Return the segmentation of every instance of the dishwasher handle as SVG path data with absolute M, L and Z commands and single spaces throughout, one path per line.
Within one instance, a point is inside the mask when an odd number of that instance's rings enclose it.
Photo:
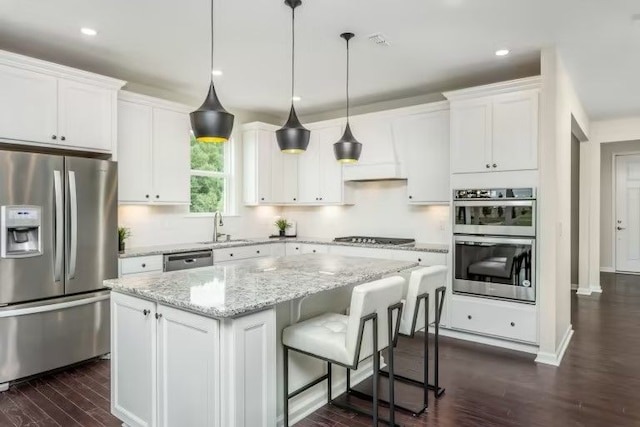
M 188 252 L 184 253 L 168 254 L 164 256 L 163 269 L 165 272 L 204 267 L 213 265 L 213 257 L 212 250 L 203 250 L 205 251 Z

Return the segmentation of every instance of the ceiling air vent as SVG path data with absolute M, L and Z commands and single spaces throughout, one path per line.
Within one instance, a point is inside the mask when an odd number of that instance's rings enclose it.
M 383 46 L 388 46 L 390 45 L 385 35 L 381 33 L 376 33 L 369 36 L 368 39 L 378 45 Z

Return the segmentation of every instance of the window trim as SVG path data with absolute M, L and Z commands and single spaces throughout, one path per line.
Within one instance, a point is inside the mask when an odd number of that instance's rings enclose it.
M 207 171 L 194 169 L 190 169 L 189 177 L 198 176 L 224 179 L 224 204 L 221 213 L 225 216 L 235 216 L 235 194 L 234 190 L 235 186 L 235 169 L 234 164 L 235 142 L 233 136 L 228 142 L 224 143 L 224 172 L 212 171 Z M 216 212 L 191 212 L 191 202 L 189 208 L 188 217 L 208 217 L 213 216 Z M 191 162 L 191 157 L 188 158 Z

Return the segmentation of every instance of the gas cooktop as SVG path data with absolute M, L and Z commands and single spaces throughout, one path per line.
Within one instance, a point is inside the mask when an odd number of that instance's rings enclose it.
M 415 239 L 397 238 L 376 237 L 360 236 L 348 236 L 346 237 L 338 237 L 334 239 L 334 242 L 356 243 L 365 244 L 371 244 L 407 246 L 410 245 L 415 244 Z

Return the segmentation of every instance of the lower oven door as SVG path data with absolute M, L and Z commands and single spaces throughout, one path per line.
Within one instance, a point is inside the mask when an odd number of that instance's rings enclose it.
M 536 295 L 535 264 L 535 239 L 526 238 L 495 237 L 468 235 L 455 235 L 454 267 L 453 293 L 469 294 L 486 297 L 514 300 L 524 302 L 535 303 Z

